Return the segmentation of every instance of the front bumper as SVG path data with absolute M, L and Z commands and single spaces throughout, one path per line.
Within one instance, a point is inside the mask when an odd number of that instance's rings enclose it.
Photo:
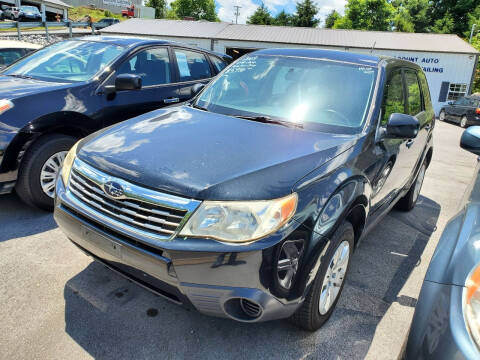
M 114 270 L 154 292 L 178 304 L 191 305 L 202 313 L 212 316 L 230 318 L 238 321 L 257 322 L 289 317 L 300 307 L 300 300 L 288 301 L 276 297 L 263 285 L 262 276 L 263 250 L 243 251 L 234 252 L 236 246 L 230 246 L 230 251 L 194 251 L 178 250 L 173 246 L 159 243 L 157 248 L 116 232 L 82 213 L 77 212 L 70 202 L 60 176 L 57 182 L 57 197 L 54 216 L 59 226 L 69 239 L 86 253 Z M 250 306 L 250 311 L 257 306 L 259 312 L 252 317 L 252 312 L 245 311 L 245 304 Z
M 407 345 L 405 359 L 480 359 L 480 354 L 479 350 L 471 338 L 465 323 L 462 308 L 464 287 L 453 285 L 447 285 L 425 280 L 416 307 Z

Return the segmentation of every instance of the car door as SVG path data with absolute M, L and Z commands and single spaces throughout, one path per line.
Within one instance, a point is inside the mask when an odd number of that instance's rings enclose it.
M 382 108 L 379 125 L 375 152 L 379 166 L 376 167 L 380 170 L 372 181 L 373 192 L 370 199 L 372 215 L 377 212 L 377 214 L 382 213 L 379 209 L 386 208 L 395 199 L 397 195 L 404 187 L 410 178 L 413 171 L 415 157 L 411 148 L 411 141 L 407 139 L 393 139 L 385 137 L 385 132 L 388 121 L 392 113 L 408 114 L 407 99 L 407 89 L 404 80 L 404 73 L 402 68 L 396 67 L 387 71 L 387 77 L 383 91 Z
M 214 69 L 207 58 L 206 54 L 200 51 L 178 47 L 174 47 L 172 50 L 178 83 L 176 87 L 176 92 L 179 102 L 183 102 L 189 100 L 191 97 L 191 90 L 193 86 L 198 83 L 207 84 L 215 74 Z
M 142 80 L 142 86 L 140 90 L 108 91 L 102 91 L 104 98 L 104 108 L 103 112 L 104 126 L 128 119 L 153 110 L 160 108 L 178 100 L 174 78 L 174 73 L 170 53 L 168 46 L 158 46 L 141 50 L 133 54 L 119 65 L 114 72 L 104 84 L 103 90 L 115 84 L 115 78 L 120 74 L 131 74 L 138 75 Z

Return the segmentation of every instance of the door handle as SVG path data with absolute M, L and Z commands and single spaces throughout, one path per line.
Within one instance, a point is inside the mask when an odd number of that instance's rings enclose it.
M 406 143 L 407 148 L 409 148 L 414 144 L 414 140 L 413 139 L 409 139 Z
M 175 103 L 179 102 L 179 98 L 175 98 L 171 97 L 171 98 L 164 99 L 164 103 L 168 104 Z

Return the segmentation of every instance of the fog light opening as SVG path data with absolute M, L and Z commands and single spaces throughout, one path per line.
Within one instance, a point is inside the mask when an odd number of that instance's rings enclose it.
M 232 298 L 227 300 L 224 304 L 224 309 L 227 315 L 235 320 L 240 321 L 254 321 L 258 319 L 262 314 L 263 310 L 261 306 L 257 303 L 249 299 L 243 298 Z

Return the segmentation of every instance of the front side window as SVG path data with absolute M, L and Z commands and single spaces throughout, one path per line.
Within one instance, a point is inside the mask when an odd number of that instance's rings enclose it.
M 264 55 L 248 55 L 234 63 L 203 91 L 195 104 L 210 111 L 233 116 L 263 116 L 302 126 L 313 130 L 338 133 L 355 133 L 360 131 L 365 121 L 375 84 L 377 68 L 355 64 L 338 63 L 326 60 Z
M 415 116 L 422 111 L 422 101 L 419 83 L 415 71 L 411 70 L 405 70 L 405 79 L 408 92 L 408 106 L 409 112 L 408 110 L 409 115 Z
M 385 127 L 392 113 L 405 113 L 405 107 L 404 90 L 401 70 L 398 69 L 391 72 L 388 79 L 384 91 L 384 96 L 382 106 L 382 115 L 381 125 Z
M 69 82 L 73 82 L 86 81 L 92 79 L 96 74 L 102 70 L 123 52 L 124 48 L 120 46 L 93 41 L 81 41 L 69 40 L 54 44 L 39 50 L 24 59 L 23 58 L 6 69 L 2 74 L 13 76 L 33 78 L 46 81 Z
M 209 64 L 204 54 L 192 51 L 185 50 L 181 49 L 175 49 L 174 51 L 176 59 L 180 77 L 180 81 L 187 81 L 198 80 L 208 78 L 212 76 Z
M 0 66 L 4 66 L 8 65 L 12 63 L 23 56 L 24 55 L 24 51 L 25 50 L 16 48 L 17 49 L 0 49 Z
M 117 69 L 117 74 L 134 74 L 140 76 L 142 79 L 142 86 L 149 86 L 167 84 L 171 82 L 170 62 L 167 48 L 153 48 L 151 49 L 143 50 L 126 61 Z

